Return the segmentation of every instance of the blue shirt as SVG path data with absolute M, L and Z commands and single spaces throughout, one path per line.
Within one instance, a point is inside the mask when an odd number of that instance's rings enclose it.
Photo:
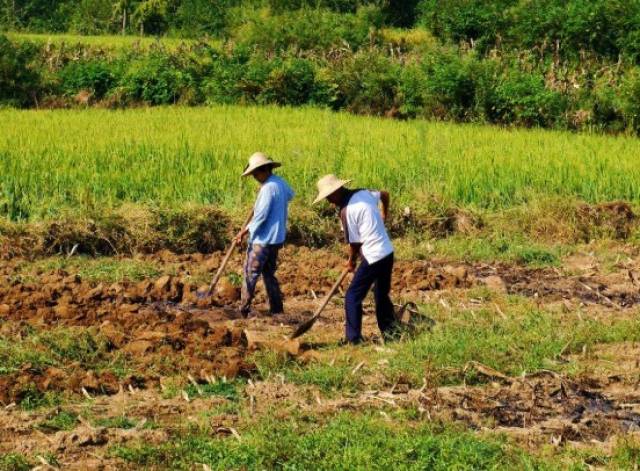
M 272 245 L 284 243 L 286 236 L 286 232 L 288 212 L 288 203 L 294 196 L 294 192 L 286 182 L 281 178 L 275 175 L 271 175 L 261 186 L 254 207 L 254 215 L 248 226 L 250 235 L 249 242 L 253 244 L 266 245 Z

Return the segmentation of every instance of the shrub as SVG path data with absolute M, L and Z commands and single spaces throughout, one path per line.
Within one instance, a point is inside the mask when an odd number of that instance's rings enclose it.
M 382 15 L 379 9 L 369 8 L 361 8 L 357 14 L 339 14 L 327 10 L 303 8 L 298 10 L 285 12 L 279 15 L 271 16 L 262 11 L 251 14 L 245 13 L 245 17 L 238 20 L 238 25 L 232 28 L 231 36 L 236 44 L 269 52 L 285 51 L 290 49 L 299 50 L 327 50 L 333 48 L 340 48 L 357 49 L 369 42 L 370 27 L 382 26 Z
M 284 60 L 278 67 L 273 69 L 269 75 L 265 87 L 260 95 L 260 101 L 285 105 L 299 105 L 311 102 L 315 92 L 316 83 L 314 66 L 311 61 L 297 58 Z
M 517 3 L 517 0 L 423 0 L 419 6 L 420 22 L 429 28 L 438 37 L 458 42 L 462 41 L 477 42 L 484 47 L 493 44 L 500 33 L 504 30 L 507 23 L 506 13 L 511 6 Z
M 566 98 L 560 93 L 546 88 L 542 74 L 531 72 L 524 72 L 514 68 L 509 68 L 497 76 L 486 77 L 483 83 L 482 99 L 480 104 L 484 110 L 486 118 L 491 122 L 501 124 L 512 124 L 526 126 L 553 126 L 562 122 L 567 108 Z
M 249 56 L 244 50 L 237 48 L 229 55 L 217 51 L 213 54 L 211 67 L 207 76 L 203 79 L 201 88 L 207 103 L 232 104 L 241 101 L 243 95 L 241 83 Z
M 207 34 L 215 36 L 221 36 L 224 32 L 229 20 L 229 8 L 233 2 L 232 0 L 183 0 L 177 8 L 175 15 L 173 19 L 174 25 L 184 36 L 191 37 L 197 37 Z
M 640 135 L 640 67 L 635 67 L 628 72 L 625 77 L 622 86 L 622 96 L 624 101 L 622 106 L 623 112 L 627 126 L 630 130 Z
M 425 72 L 418 64 L 409 64 L 402 68 L 399 81 L 397 98 L 400 105 L 399 110 L 401 116 L 413 118 L 425 114 L 428 92 Z
M 0 34 L 0 104 L 6 104 L 12 106 L 26 106 L 36 103 L 36 98 L 41 86 L 41 77 L 39 72 L 31 66 L 31 61 L 34 59 L 37 52 L 37 46 L 28 43 L 18 44 L 13 43 L 5 36 Z
M 88 61 L 71 62 L 61 70 L 59 74 L 61 92 L 68 96 L 76 94 L 81 90 L 87 90 L 92 92 L 95 97 L 99 99 L 105 96 L 110 90 L 118 84 L 117 69 L 114 64 L 103 60 L 86 60 Z
M 362 51 L 348 57 L 339 63 L 333 71 L 333 79 L 337 85 L 335 107 L 344 108 L 356 113 L 382 115 L 397 107 L 396 96 L 399 80 L 400 65 L 378 51 L 371 51 Z
M 462 58 L 457 55 L 447 55 L 434 56 L 426 62 L 426 86 L 428 94 L 426 101 L 428 114 L 435 117 L 459 120 L 469 120 L 472 115 L 476 91 L 476 80 L 474 72 L 475 61 L 471 58 Z
M 240 81 L 237 86 L 241 92 L 241 101 L 246 102 L 254 102 L 258 101 L 273 70 L 280 66 L 281 62 L 280 58 L 269 59 L 260 54 L 255 54 L 247 63 L 245 67 Z
M 615 132 L 619 132 L 624 130 L 626 126 L 624 112 L 623 98 L 618 91 L 620 86 L 614 78 L 610 77 L 603 77 L 594 81 L 592 93 L 592 105 L 591 110 L 593 122 L 598 126 L 603 129 Z
M 557 42 L 564 57 L 576 57 L 581 50 L 615 58 L 622 52 L 637 54 L 637 21 L 640 16 L 640 2 L 633 0 L 570 0 L 566 2 L 558 2 L 554 0 L 533 0 L 523 3 L 513 11 L 512 24 L 506 33 L 513 47 L 531 47 L 547 45 L 551 48 Z
M 128 98 L 135 100 L 141 100 L 153 105 L 169 104 L 178 102 L 183 95 L 187 95 L 194 82 L 193 77 L 179 67 L 171 56 L 161 52 L 153 52 L 148 55 L 134 60 L 130 64 L 124 76 L 121 83 Z

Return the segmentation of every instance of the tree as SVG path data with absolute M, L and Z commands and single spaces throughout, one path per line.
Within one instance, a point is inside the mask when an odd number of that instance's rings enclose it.
M 129 14 L 135 6 L 136 0 L 116 0 L 113 6 L 113 18 L 121 20 L 121 34 L 125 36 L 126 32 L 128 19 Z
M 132 17 L 133 21 L 139 29 L 141 35 L 148 34 L 159 34 L 165 32 L 167 25 L 167 4 L 166 0 L 142 0 L 137 6 L 133 12 Z

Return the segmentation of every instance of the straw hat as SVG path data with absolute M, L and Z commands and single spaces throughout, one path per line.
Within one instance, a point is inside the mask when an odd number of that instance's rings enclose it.
M 282 163 L 272 161 L 268 156 L 261 152 L 256 152 L 249 158 L 249 162 L 242 174 L 243 177 L 250 175 L 257 169 L 264 166 L 269 165 L 273 168 L 280 167 Z
M 317 183 L 318 195 L 314 201 L 313 204 L 317 203 L 324 199 L 339 189 L 343 187 L 353 180 L 342 180 L 333 175 L 332 173 L 321 178 Z

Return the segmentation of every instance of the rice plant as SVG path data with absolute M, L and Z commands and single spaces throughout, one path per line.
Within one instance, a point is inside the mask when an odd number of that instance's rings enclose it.
M 297 204 L 311 203 L 317 178 L 330 171 L 353 180 L 356 187 L 388 188 L 400 204 L 414 205 L 432 196 L 454 205 L 501 209 L 528 202 L 542 196 L 560 196 L 592 202 L 620 199 L 636 202 L 640 199 L 640 141 L 632 138 L 531 130 L 516 130 L 474 125 L 457 125 L 423 121 L 402 122 L 306 108 L 216 106 L 199 108 L 174 107 L 112 111 L 98 109 L 45 111 L 0 109 L 0 215 L 14 219 L 37 219 L 56 214 L 62 208 L 95 209 L 117 207 L 126 202 L 171 206 L 188 203 L 213 204 L 229 210 L 250 202 L 256 185 L 239 177 L 249 154 L 260 149 L 285 164 L 278 171 L 290 180 L 298 195 Z

